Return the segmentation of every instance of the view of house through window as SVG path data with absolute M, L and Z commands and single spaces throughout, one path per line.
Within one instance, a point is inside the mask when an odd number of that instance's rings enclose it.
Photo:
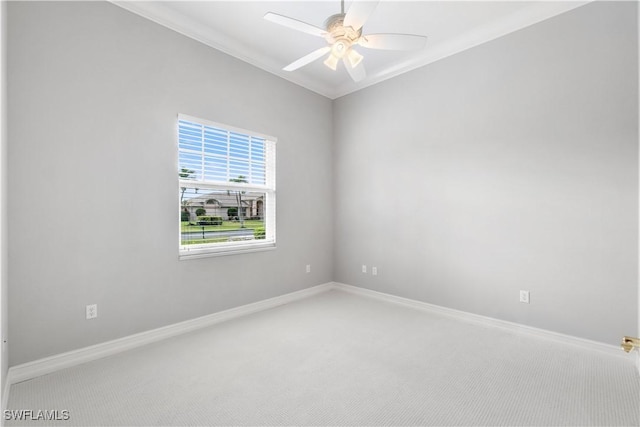
M 178 121 L 180 243 L 180 256 L 233 253 L 275 247 L 275 138 L 218 124 L 180 114 Z

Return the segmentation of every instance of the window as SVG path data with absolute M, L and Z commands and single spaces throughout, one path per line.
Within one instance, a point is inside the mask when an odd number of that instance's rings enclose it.
M 180 258 L 222 255 L 275 248 L 275 138 L 183 115 L 178 115 L 178 158 L 180 231 L 179 246 Z

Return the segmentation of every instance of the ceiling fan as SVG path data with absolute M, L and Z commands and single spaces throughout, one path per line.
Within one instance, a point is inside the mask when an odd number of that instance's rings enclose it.
M 363 57 L 355 48 L 356 45 L 371 49 L 394 50 L 401 50 L 405 51 L 421 49 L 425 45 L 427 37 L 419 35 L 403 34 L 375 34 L 363 35 L 362 30 L 364 24 L 376 7 L 379 1 L 361 1 L 355 0 L 345 15 L 344 8 L 344 0 L 341 0 L 341 13 L 333 15 L 327 18 L 324 24 L 324 29 L 293 18 L 269 12 L 263 16 L 267 20 L 312 35 L 325 38 L 328 45 L 312 52 L 295 61 L 282 69 L 286 71 L 293 71 L 314 61 L 328 54 L 324 62 L 326 66 L 333 70 L 337 69 L 338 62 L 342 59 L 346 69 L 353 80 L 357 82 L 366 77 L 366 71 L 362 63 Z

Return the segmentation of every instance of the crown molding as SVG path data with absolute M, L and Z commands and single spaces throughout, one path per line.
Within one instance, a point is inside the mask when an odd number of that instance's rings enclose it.
M 126 10 L 172 30 L 249 64 L 275 75 L 323 96 L 331 98 L 325 89 L 314 81 L 298 74 L 282 71 L 280 64 L 276 64 L 271 58 L 263 54 L 247 48 L 236 40 L 225 35 L 182 14 L 176 12 L 166 7 L 163 1 L 145 1 L 107 0 L 111 3 Z
M 335 87 L 321 84 L 301 73 L 286 72 L 268 56 L 248 48 L 237 41 L 203 24 L 170 9 L 161 1 L 147 1 L 137 2 L 122 0 L 110 0 L 111 3 L 238 59 L 330 99 L 335 99 L 349 94 L 461 52 L 582 6 L 595 0 L 543 1 L 538 1 L 526 8 L 512 14 L 508 17 L 474 29 L 446 42 L 431 46 L 427 45 L 421 55 L 393 65 L 367 77 L 364 81 L 357 83 L 348 81 Z
M 579 1 L 571 0 L 569 1 L 545 1 L 539 2 L 515 13 L 506 18 L 474 29 L 446 42 L 430 47 L 427 40 L 427 47 L 421 56 L 401 62 L 369 77 L 358 86 L 341 85 L 332 94 L 332 99 L 338 98 L 397 76 L 491 41 L 511 33 L 538 23 L 587 4 L 595 0 L 589 0 Z

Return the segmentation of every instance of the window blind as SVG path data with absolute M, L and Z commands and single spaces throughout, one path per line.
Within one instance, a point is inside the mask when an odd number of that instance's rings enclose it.
M 184 115 L 178 115 L 178 164 L 180 207 L 180 256 L 186 256 L 235 253 L 275 246 L 275 138 Z

